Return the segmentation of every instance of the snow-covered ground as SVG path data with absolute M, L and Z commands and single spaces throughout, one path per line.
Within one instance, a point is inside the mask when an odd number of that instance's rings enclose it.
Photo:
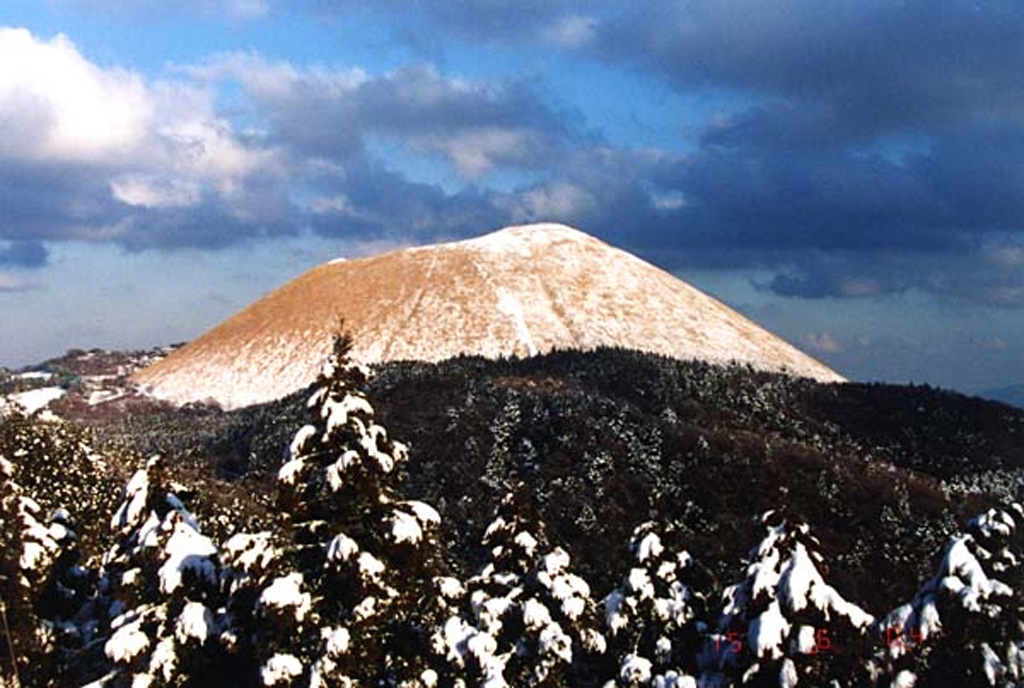
M 52 402 L 66 395 L 66 390 L 59 387 L 45 387 L 8 395 L 8 399 L 18 404 L 28 412 L 33 413 L 46 407 Z

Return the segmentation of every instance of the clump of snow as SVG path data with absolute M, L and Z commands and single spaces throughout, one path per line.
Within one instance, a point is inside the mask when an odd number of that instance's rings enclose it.
M 305 460 L 300 457 L 289 460 L 283 464 L 279 470 L 278 475 L 278 480 L 287 485 L 295 485 L 305 466 Z
M 367 619 L 376 615 L 378 606 L 377 599 L 373 596 L 367 596 L 359 603 L 354 607 L 353 612 L 354 617 L 360 621 Z
M 255 534 L 243 533 L 235 534 L 225 542 L 222 549 L 224 560 L 243 572 L 248 572 L 265 569 L 278 554 L 276 550 L 270 543 L 271 533 L 264 531 Z
M 513 541 L 524 551 L 527 556 L 532 556 L 536 550 L 538 543 L 532 534 L 527 531 L 522 531 L 517 534 Z
M 440 523 L 440 515 L 434 508 L 424 502 L 413 500 L 408 500 L 401 503 L 403 507 L 411 511 L 419 522 L 423 525 L 436 525 Z
M 329 657 L 337 657 L 342 655 L 347 652 L 350 644 L 350 633 L 345 627 L 337 626 L 338 627 L 324 628 L 321 631 L 321 636 L 325 643 L 325 650 Z
M 178 656 L 175 647 L 174 638 L 168 636 L 161 639 L 156 645 L 149 659 L 149 673 L 162 677 L 165 683 L 171 683 L 178 663 Z M 138 676 L 134 681 L 139 681 Z
M 751 623 L 748 633 L 748 637 L 756 655 L 760 657 L 778 658 L 782 656 L 784 640 L 789 634 L 791 626 L 782 612 L 778 600 L 773 600 L 765 611 L 756 617 Z
M 327 547 L 327 557 L 328 561 L 337 561 L 346 562 L 359 551 L 359 547 L 355 540 L 343 533 L 339 533 L 331 539 Z
M 917 676 L 912 672 L 908 670 L 901 670 L 895 678 L 892 684 L 892 688 L 914 688 L 917 683 Z
M 176 519 L 173 532 L 165 546 L 166 560 L 159 570 L 160 588 L 165 593 L 172 593 L 181 585 L 183 576 L 188 572 L 211 583 L 216 581 L 217 573 L 211 558 L 217 553 L 217 549 L 210 539 L 200 534 L 191 525 Z
M 386 567 L 382 561 L 368 552 L 364 551 L 360 553 L 357 561 L 360 572 L 366 579 L 375 580 L 385 571 Z
M 261 680 L 263 685 L 269 687 L 285 685 L 289 685 L 294 679 L 302 674 L 303 670 L 302 662 L 292 654 L 279 653 L 271 657 L 263 666 L 260 671 Z
M 448 576 L 437 578 L 435 582 L 440 593 L 444 598 L 453 599 L 461 597 L 465 592 L 465 588 L 459 579 Z
M 177 621 L 175 629 L 175 636 L 181 642 L 187 642 L 193 640 L 203 644 L 215 630 L 214 618 L 211 610 L 199 602 L 189 601 L 185 605 Z
M 971 520 L 968 527 L 977 529 L 984 537 L 989 538 L 998 536 L 1009 537 L 1015 528 L 1015 523 L 1012 517 L 1006 511 L 994 509 L 989 509 L 987 512 Z
M 413 516 L 397 510 L 393 512 L 391 530 L 392 536 L 396 544 L 408 543 L 413 544 L 419 543 L 423 536 L 422 528 Z
M 282 577 L 275 578 L 269 586 L 262 591 L 259 598 L 260 606 L 289 612 L 296 621 L 301 622 L 311 610 L 311 596 L 301 590 L 304 580 L 303 574 L 295 572 Z
M 105 654 L 116 663 L 127 663 L 139 655 L 149 647 L 150 641 L 149 637 L 141 628 L 142 619 L 140 618 L 120 626 L 107 641 L 104 646 Z
M 631 654 L 626 656 L 620 667 L 619 676 L 624 683 L 631 686 L 644 684 L 651 679 L 652 664 L 651 661 L 643 657 Z
M 315 436 L 317 432 L 317 428 L 311 424 L 306 424 L 297 431 L 289 447 L 289 457 L 293 459 L 301 455 L 305 448 L 306 443 Z
M 645 535 L 636 546 L 636 559 L 639 563 L 643 563 L 652 557 L 658 557 L 662 553 L 663 549 L 659 536 L 655 532 L 650 532 Z

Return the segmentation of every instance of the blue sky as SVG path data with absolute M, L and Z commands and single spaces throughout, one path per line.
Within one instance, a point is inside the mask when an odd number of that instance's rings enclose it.
M 564 221 L 634 252 L 706 290 L 855 379 L 926 382 L 968 391 L 1024 380 L 1024 79 L 1024 10 L 1017 2 L 738 0 L 633 3 L 471 0 L 459 2 L 284 0 L 7 0 L 0 19 L 0 365 L 22 366 L 76 347 L 144 347 L 192 338 L 268 291 L 327 258 L 481 234 L 509 223 Z

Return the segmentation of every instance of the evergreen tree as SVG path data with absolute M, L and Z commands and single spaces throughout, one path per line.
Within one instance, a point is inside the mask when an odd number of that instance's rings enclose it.
M 197 522 L 171 490 L 160 458 L 154 457 L 131 477 L 124 491 L 123 500 L 110 523 L 117 539 L 105 557 L 101 589 L 108 602 L 109 634 L 103 648 L 113 667 L 118 684 L 140 687 L 205 685 L 209 676 L 221 669 L 219 656 L 220 596 L 218 549 L 214 543 L 200 532 Z
M 947 547 L 934 577 L 924 584 L 911 602 L 900 606 L 881 619 L 877 627 L 878 641 L 885 649 L 876 656 L 873 664 L 882 684 L 915 677 L 926 685 L 941 684 L 963 686 L 1019 686 L 1024 680 L 1024 630 L 1020 624 L 1024 614 L 1024 567 L 1022 563 L 1022 538 L 1016 522 L 1024 516 L 1021 505 L 1013 503 L 1006 510 L 992 509 L 970 521 L 965 531 L 954 536 Z
M 707 643 L 702 658 L 710 682 L 719 672 L 746 686 L 795 686 L 802 682 L 806 685 L 819 686 L 835 681 L 848 686 L 861 684 L 866 680 L 862 658 L 867 654 L 870 641 L 867 632 L 875 618 L 847 600 L 826 582 L 821 572 L 825 564 L 819 543 L 805 523 L 769 510 L 762 518 L 768 535 L 752 550 L 746 578 L 724 591 L 725 605 L 718 632 Z
M 83 645 L 83 632 L 74 621 L 87 594 L 88 574 L 77 564 L 79 555 L 70 516 L 66 510 L 58 509 L 45 518 L 40 506 L 15 480 L 16 466 L 0 454 L 0 601 L 2 608 L 0 675 L 18 676 L 25 685 L 42 686 L 53 685 L 66 670 L 69 654 Z
M 695 687 L 696 659 L 706 627 L 700 620 L 706 600 L 698 590 L 708 582 L 706 574 L 698 570 L 690 554 L 666 544 L 663 534 L 670 538 L 675 534 L 670 528 L 660 535 L 654 522 L 646 522 L 635 529 L 629 542 L 632 566 L 620 585 L 604 599 L 606 625 L 609 637 L 610 652 L 616 661 L 617 675 L 614 685 L 631 686 Z
M 406 446 L 389 438 L 385 429 L 375 422 L 373 409 L 363 392 L 367 372 L 347 359 L 352 340 L 346 335 L 335 337 L 333 354 L 326 360 L 307 405 L 310 421 L 297 431 L 278 475 L 279 502 L 291 525 L 291 534 L 283 546 L 270 552 L 262 543 L 243 543 L 239 552 L 267 562 L 258 574 L 248 573 L 250 583 L 240 581 L 234 597 L 253 596 L 251 612 L 242 611 L 242 604 L 231 603 L 237 620 L 249 612 L 255 624 L 251 653 L 259 667 L 259 681 L 266 686 L 339 686 L 357 682 L 367 685 L 434 685 L 437 672 L 430 666 L 431 582 L 436 573 L 433 536 L 441 517 L 426 503 L 398 498 L 399 471 L 407 456 Z M 264 586 L 254 595 L 252 580 L 263 580 Z
M 597 629 L 597 614 L 587 582 L 569 570 L 570 556 L 560 546 L 541 556 L 541 542 L 519 516 L 521 506 L 511 493 L 501 503 L 498 514 L 484 534 L 483 543 L 489 551 L 489 562 L 463 587 L 450 581 L 444 594 L 461 613 L 450 617 L 438 633 L 437 643 L 471 684 L 495 688 L 508 685 L 563 685 L 577 680 L 582 685 L 595 683 L 586 659 L 605 653 L 605 640 Z

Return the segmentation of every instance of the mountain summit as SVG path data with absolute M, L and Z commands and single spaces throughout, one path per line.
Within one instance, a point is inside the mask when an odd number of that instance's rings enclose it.
M 471 240 L 399 250 L 367 258 L 331 261 L 301 275 L 151 367 L 139 372 L 135 379 L 157 397 L 180 403 L 214 399 L 227 409 L 272 400 L 309 384 L 315 377 L 332 329 L 342 319 L 355 336 L 354 359 L 367 363 L 396 360 L 436 361 L 466 353 L 490 357 L 534 355 L 556 349 L 589 349 L 610 345 L 685 358 L 748 363 L 759 369 L 781 371 L 825 381 L 843 381 L 840 375 L 702 292 L 655 266 L 575 229 L 556 223 L 509 227 Z

